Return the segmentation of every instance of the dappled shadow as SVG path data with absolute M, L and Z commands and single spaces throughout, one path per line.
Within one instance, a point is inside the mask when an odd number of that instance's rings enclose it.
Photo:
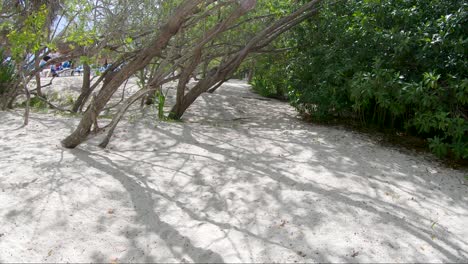
M 253 108 L 266 118 L 239 123 L 234 114 L 213 115 L 212 108 L 226 108 L 225 102 L 201 98 L 185 118 L 185 124 L 161 124 L 156 128 L 140 123 L 131 129 L 121 128 L 116 134 L 116 143 L 110 145 L 109 158 L 119 160 L 120 169 L 138 167 L 144 176 L 137 177 L 138 182 L 150 182 L 163 191 L 152 188 L 151 193 L 164 199 L 187 215 L 190 219 L 209 224 L 228 232 L 238 232 L 250 238 L 315 261 L 376 261 L 375 251 L 383 251 L 379 259 L 416 261 L 424 257 L 438 257 L 442 261 L 462 261 L 467 255 L 467 244 L 462 235 L 450 232 L 450 225 L 456 225 L 457 231 L 462 229 L 461 223 L 468 216 L 464 206 L 467 190 L 460 182 L 462 175 L 443 175 L 422 159 L 405 155 L 394 149 L 377 147 L 372 140 L 354 133 L 306 124 L 292 116 L 287 108 L 266 109 Z M 327 245 L 333 245 L 333 238 L 322 231 L 320 226 L 328 226 L 331 218 L 341 224 L 344 232 L 352 233 L 358 229 L 357 238 L 363 241 L 358 245 L 348 242 L 345 252 L 335 252 L 330 248 L 314 243 L 314 233 L 319 241 L 328 237 Z M 445 224 L 441 214 L 456 216 L 456 221 Z M 292 233 L 281 233 L 283 228 L 290 225 L 297 229 Z M 233 113 L 242 114 L 236 107 L 246 102 L 232 103 Z M 227 237 L 222 237 L 209 245 L 226 243 Z M 231 242 L 231 248 L 239 248 L 245 241 Z M 193 198 L 194 190 L 200 191 L 201 198 Z M 245 253 L 237 253 L 238 260 L 245 260 Z M 357 239 L 342 234 L 343 241 Z M 353 219 L 347 229 L 344 219 Z M 367 219 L 368 223 L 360 223 L 360 218 Z M 136 174 L 127 170 L 130 175 Z
M 200 126 L 179 125 L 157 128 L 157 136 L 151 135 L 141 127 L 134 130 L 125 130 L 124 140 L 128 142 L 129 148 L 116 146 L 116 153 L 129 153 L 121 158 L 137 155 L 148 159 L 130 161 L 135 165 L 140 163 L 157 168 L 162 160 L 184 160 L 183 166 L 194 168 L 193 164 L 187 164 L 187 158 L 196 158 L 204 161 L 199 170 L 185 176 L 195 178 L 204 174 L 203 170 L 212 169 L 209 173 L 218 175 L 215 190 L 236 182 L 248 182 L 258 187 L 257 192 L 275 199 L 263 203 L 276 203 L 293 218 L 329 218 L 335 215 L 348 215 L 352 218 L 358 218 L 360 214 L 370 214 L 377 218 L 373 224 L 394 228 L 381 244 L 388 245 L 388 255 L 392 253 L 395 258 L 402 256 L 395 250 L 404 246 L 396 241 L 402 233 L 418 243 L 424 243 L 445 257 L 445 261 L 459 261 L 466 257 L 467 244 L 463 237 L 452 234 L 439 222 L 438 209 L 457 216 L 459 221 L 467 217 L 466 211 L 461 210 L 466 199 L 467 190 L 461 183 L 462 175 L 449 177 L 433 170 L 430 165 L 420 165 L 420 159 L 402 154 L 395 149 L 378 147 L 369 139 L 350 132 L 321 127 L 313 127 L 298 120 L 289 114 L 288 109 L 263 110 L 262 114 L 275 122 L 264 120 L 243 123 L 240 136 L 235 119 L 229 120 L 222 116 L 212 116 L 212 108 L 226 108 L 224 100 L 212 101 L 202 98 L 184 118 L 189 123 L 201 116 L 205 122 Z M 282 202 L 281 194 L 288 191 L 309 193 L 328 200 L 327 214 L 316 212 L 302 216 L 296 215 L 289 209 L 299 205 Z M 424 246 L 412 245 L 412 256 L 406 256 L 406 260 L 417 260 L 424 250 Z M 192 218 L 216 224 L 222 229 L 241 229 L 199 217 L 192 213 Z M 275 187 L 269 188 L 259 185 L 259 178 L 269 178 Z M 402 164 L 391 158 L 396 155 L 409 159 Z M 259 204 L 247 205 L 250 210 L 255 211 Z M 278 135 L 274 130 L 284 130 L 285 126 L 289 128 Z M 305 204 L 317 202 L 310 198 Z M 238 102 L 232 106 L 240 106 L 243 102 Z M 242 177 L 232 175 L 248 174 Z M 193 152 L 187 153 L 193 147 Z
M 127 173 L 132 172 L 131 169 L 127 169 L 118 165 L 108 158 L 102 155 L 92 154 L 85 151 L 76 150 L 74 153 L 80 160 L 84 161 L 87 165 L 107 173 L 111 175 L 121 183 L 129 193 L 136 212 L 135 221 L 140 222 L 145 226 L 145 234 L 154 233 L 166 241 L 167 246 L 175 257 L 181 259 L 183 255 L 173 249 L 176 247 L 180 248 L 191 257 L 191 260 L 197 262 L 212 262 L 219 263 L 223 262 L 223 258 L 218 254 L 212 251 L 193 246 L 188 238 L 180 234 L 175 228 L 161 220 L 154 210 L 156 206 L 158 197 L 152 196 L 153 190 L 147 185 L 142 177 L 138 178 L 139 182 L 135 181 Z M 144 262 L 153 262 L 156 260 L 148 255 Z M 128 259 L 128 257 L 123 257 L 123 259 Z M 105 162 L 98 162 L 102 160 Z
M 20 252 L 25 260 L 28 253 L 43 261 L 139 262 L 465 262 L 468 257 L 466 222 L 468 218 L 468 188 L 462 184 L 463 172 L 437 166 L 421 157 L 411 156 L 391 148 L 378 146 L 373 140 L 353 132 L 307 124 L 297 119 L 293 110 L 282 102 L 257 100 L 248 87 L 239 82 L 233 82 L 228 89 L 200 98 L 184 117 L 183 123 L 145 121 L 121 122 L 107 151 L 89 145 L 73 150 L 65 150 L 44 139 L 47 133 L 39 132 L 20 148 L 14 146 L 23 139 L 9 135 L 0 149 L 11 154 L 1 156 L 11 165 L 2 170 L 0 198 L 7 199 L 0 211 L 0 217 L 6 224 L 5 238 L 0 238 L 0 248 L 6 248 L 4 242 L 12 245 L 6 252 Z M 52 123 L 37 117 L 32 124 L 44 123 L 55 130 L 59 138 L 67 133 L 71 123 Z M 29 242 L 22 242 L 21 236 L 27 237 Z M 13 169 L 22 164 L 20 172 Z M 44 250 L 37 249 L 42 242 Z
M 297 221 L 296 217 L 315 218 L 320 214 L 314 211 L 304 216 L 295 215 L 289 208 L 297 207 L 297 204 L 284 203 L 281 198 L 281 193 L 287 191 L 311 193 L 323 199 L 329 199 L 328 218 L 332 215 L 347 214 L 351 217 L 356 217 L 356 210 L 367 212 L 379 218 L 376 224 L 380 224 L 397 229 L 418 240 L 423 241 L 446 257 L 445 261 L 460 261 L 467 253 L 466 249 L 467 244 L 462 237 L 439 235 L 435 241 L 433 236 L 435 232 L 430 226 L 435 220 L 412 210 L 411 205 L 390 201 L 387 197 L 398 191 L 399 195 L 408 195 L 409 200 L 417 204 L 426 199 L 435 199 L 427 206 L 444 206 L 437 202 L 439 192 L 434 192 L 436 187 L 446 197 L 454 197 L 452 206 L 460 207 L 466 190 L 458 186 L 458 192 L 450 186 L 442 186 L 417 176 L 398 173 L 387 173 L 376 166 L 380 160 L 370 160 L 363 158 L 351 158 L 360 146 L 349 146 L 346 151 L 341 152 L 332 147 L 312 145 L 306 145 L 304 140 L 297 140 L 296 147 L 288 152 L 299 153 L 310 148 L 321 154 L 320 159 L 303 161 L 303 165 L 318 173 L 325 168 L 326 172 L 331 174 L 326 176 L 341 179 L 352 177 L 361 177 L 361 179 L 353 179 L 359 187 L 375 193 L 355 191 L 345 186 L 338 188 L 314 181 L 313 175 L 308 179 L 297 179 L 297 175 L 293 171 L 282 166 L 286 161 L 301 164 L 300 160 L 279 155 L 270 155 L 263 151 L 261 156 L 253 151 L 244 150 L 239 146 L 232 146 L 231 142 L 217 138 L 208 138 L 209 143 L 204 143 L 196 139 L 206 139 L 206 128 L 195 132 L 185 125 L 182 133 L 171 133 L 162 129 L 157 129 L 161 134 L 169 137 L 180 143 L 189 144 L 205 150 L 206 154 L 189 153 L 166 151 L 164 145 L 157 149 L 158 141 L 151 144 L 156 149 L 147 152 L 156 152 L 158 157 L 169 156 L 173 159 L 189 156 L 199 157 L 207 161 L 204 166 L 219 167 L 215 172 L 225 178 L 224 184 L 234 181 L 249 181 L 253 184 L 258 184 L 258 177 L 267 177 L 274 181 L 274 188 L 265 188 L 259 185 L 257 190 L 259 197 L 263 192 L 275 201 L 264 201 L 280 205 L 282 210 L 288 212 L 293 222 Z M 197 213 L 190 213 L 193 219 L 201 221 L 206 221 L 223 229 L 234 229 L 241 232 L 242 228 L 234 227 L 228 224 L 197 217 Z M 239 179 L 233 179 L 228 170 L 235 167 L 238 172 L 246 172 L 252 176 Z M 368 169 L 368 175 L 352 175 L 354 170 L 364 167 Z M 410 183 L 418 189 L 409 191 L 401 184 Z M 136 140 L 148 144 L 148 139 L 139 139 L 138 135 L 131 135 Z M 421 250 L 416 245 L 413 249 L 415 254 L 413 261 L 417 260 L 417 251 Z M 142 154 L 148 151 L 134 149 L 128 151 Z M 262 237 L 251 232 L 243 231 L 250 236 Z M 259 205 L 254 205 L 248 208 L 253 211 Z M 319 223 L 311 222 L 311 229 Z M 391 246 L 395 241 L 385 241 Z M 333 162 L 338 156 L 343 159 Z M 393 164 L 389 166 L 384 164 L 390 171 Z M 285 142 L 277 141 L 279 146 Z M 452 179 L 454 186 L 458 183 Z M 269 138 L 270 141 L 275 142 L 275 139 Z M 218 183 L 217 189 L 223 185 Z M 224 147 L 231 145 L 232 149 Z M 401 253 L 394 252 L 395 256 Z M 119 149 L 118 152 L 126 152 Z M 445 210 L 451 211 L 450 207 Z M 289 145 L 295 141 L 291 140 Z

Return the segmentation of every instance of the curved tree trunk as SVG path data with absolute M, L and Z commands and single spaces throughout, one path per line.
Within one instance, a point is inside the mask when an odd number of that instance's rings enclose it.
M 209 76 L 208 77 L 200 81 L 184 96 L 176 101 L 176 103 L 171 110 L 169 114 L 169 118 L 177 120 L 181 118 L 190 105 L 204 92 L 205 92 L 215 84 L 219 81 Z
M 163 80 L 157 79 L 153 80 L 146 88 L 138 91 L 126 100 L 121 106 L 118 111 L 113 117 L 112 121 L 108 126 L 109 129 L 104 139 L 99 146 L 103 148 L 107 147 L 113 134 L 115 129 L 122 118 L 131 105 L 143 97 L 143 100 L 145 95 L 153 93 L 156 91 L 162 92 L 162 85 L 168 82 L 172 81 L 177 77 L 172 77 Z
M 249 68 L 247 77 L 247 81 L 250 85 L 252 81 L 255 73 L 255 68 L 256 62 L 255 60 L 250 68 Z
M 36 91 L 38 96 L 43 97 L 42 91 L 42 87 L 40 73 L 36 73 L 35 75 L 36 85 Z
M 141 90 L 137 92 L 125 101 L 118 111 L 114 116 L 110 124 L 109 125 L 109 130 L 104 139 L 100 144 L 99 146 L 103 148 L 106 148 L 113 134 L 115 129 L 127 110 L 132 104 L 140 99 L 149 93 L 153 92 L 159 89 L 159 87 L 154 87 L 147 89 Z
M 75 113 L 79 111 L 83 106 L 85 102 L 90 95 L 92 91 L 91 86 L 91 69 L 88 63 L 83 63 L 83 84 L 82 82 L 81 92 L 77 100 L 73 106 L 72 111 L 73 112 Z
M 229 78 L 221 81 L 217 84 L 211 88 L 210 88 L 206 91 L 209 93 L 214 93 L 220 86 L 226 82 Z
M 222 63 L 219 67 L 211 70 L 204 79 L 200 80 L 182 99 L 178 100 L 170 112 L 169 117 L 175 119 L 180 119 L 188 108 L 202 93 L 207 91 L 217 83 L 227 79 L 227 76 L 231 76 L 243 61 L 249 54 L 266 46 L 283 33 L 300 23 L 311 16 L 317 13 L 318 9 L 314 7 L 322 0 L 312 0 L 289 15 L 282 18 L 260 32 L 254 37 L 239 51 L 229 59 Z
M 29 124 L 29 120 L 31 95 L 29 89 L 28 90 L 26 79 L 23 73 L 22 77 L 23 81 L 23 87 L 26 97 L 26 102 L 24 118 L 24 126 L 26 126 Z
M 40 77 L 41 72 L 39 69 L 35 74 L 37 96 L 42 97 L 44 97 L 42 93 L 42 88 L 41 79 L 41 75 Z M 40 67 L 40 63 L 39 52 L 36 52 L 35 54 L 34 63 L 34 67 L 37 69 L 41 68 Z
M 102 110 L 115 92 L 127 79 L 150 63 L 153 58 L 161 54 L 163 49 L 167 46 L 172 37 L 178 32 L 188 17 L 198 11 L 198 5 L 203 0 L 186 0 L 180 4 L 174 15 L 169 18 L 166 24 L 162 27 L 159 35 L 154 40 L 152 45 L 141 51 L 136 55 L 134 59 L 127 64 L 118 72 L 117 72 L 109 82 L 104 84 L 99 93 L 92 102 L 84 114 L 78 126 L 73 133 L 62 141 L 62 145 L 67 148 L 74 148 L 86 140 L 91 131 L 91 127 L 96 120 Z
M 148 65 L 156 56 L 161 56 L 162 52 L 167 46 L 170 40 L 180 29 L 190 15 L 199 11 L 198 6 L 203 0 L 185 0 L 168 20 L 168 22 L 161 28 L 160 33 L 154 40 L 151 45 L 137 53 L 135 57 L 118 72 L 109 82 L 104 84 L 100 92 L 91 103 L 81 120 L 78 126 L 72 134 L 62 141 L 63 146 L 69 148 L 73 148 L 85 141 L 91 130 L 92 125 L 96 122 L 97 117 L 120 85 L 137 71 L 142 69 Z M 209 72 L 207 76 L 201 80 L 186 94 L 181 97 L 179 92 L 178 100 L 171 111 L 170 117 L 179 119 L 190 105 L 202 94 L 221 81 L 225 80 L 227 76 L 231 76 L 250 52 L 255 52 L 265 47 L 280 35 L 294 26 L 305 20 L 318 11 L 313 7 L 321 0 L 312 0 L 293 13 L 280 19 L 263 30 L 256 35 L 239 51 L 233 56 L 224 60 L 218 68 Z M 222 23 L 218 29 L 214 29 L 213 34 L 221 32 L 224 25 L 229 24 L 230 18 L 234 19 L 239 14 L 241 14 L 254 6 L 256 0 L 245 0 L 241 2 L 242 8 L 235 13 L 228 19 Z M 210 36 L 203 40 L 197 45 L 202 46 L 212 37 Z

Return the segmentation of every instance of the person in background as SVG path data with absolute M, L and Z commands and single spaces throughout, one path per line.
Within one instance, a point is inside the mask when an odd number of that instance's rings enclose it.
M 73 72 L 79 73 L 77 74 L 81 75 L 83 71 L 83 66 L 81 65 L 79 66 L 73 70 L 75 71 Z
M 65 61 L 62 65 L 63 69 L 67 69 L 70 68 L 70 64 L 69 61 Z
M 52 57 L 45 55 L 47 56 L 44 56 L 41 60 L 39 64 L 40 68 L 43 68 L 51 58 Z
M 43 59 L 42 59 L 39 64 L 39 67 L 42 68 L 44 67 L 47 62 Z
M 52 74 L 52 77 L 58 77 L 58 75 L 56 65 L 51 65 L 50 70 Z

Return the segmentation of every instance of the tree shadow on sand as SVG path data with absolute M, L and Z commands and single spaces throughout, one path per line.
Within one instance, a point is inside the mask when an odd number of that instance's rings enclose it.
M 107 151 L 87 145 L 73 150 L 49 149 L 55 142 L 29 142 L 21 149 L 10 146 L 4 148 L 9 154 L 1 157 L 15 163 L 20 156 L 35 174 L 18 184 L 8 185 L 7 192 L 24 194 L 24 199 L 0 217 L 8 224 L 23 218 L 22 226 L 33 226 L 35 238 L 47 238 L 48 233 L 73 220 L 72 216 L 64 215 L 53 226 L 36 227 L 47 210 L 65 211 L 76 201 L 69 201 L 71 185 L 74 189 L 76 198 L 81 192 L 101 192 L 73 208 L 91 207 L 101 199 L 116 199 L 131 203 L 131 223 L 123 227 L 111 226 L 103 216 L 86 224 L 96 229 L 83 231 L 84 235 L 99 244 L 107 227 L 125 242 L 127 250 L 119 257 L 118 262 L 166 262 L 170 261 L 219 262 L 375 262 L 379 261 L 408 262 L 464 262 L 468 257 L 468 244 L 460 227 L 445 226 L 444 218 L 468 219 L 466 208 L 468 189 L 460 183 L 461 173 L 446 175 L 425 171 L 430 164 L 421 158 L 402 154 L 393 149 L 376 146 L 365 137 L 349 132 L 306 124 L 298 120 L 284 103 L 247 99 L 228 102 L 229 113 L 213 117 L 213 109 L 223 109 L 227 105 L 214 94 L 209 98 L 202 98 L 188 113 L 184 123 L 158 123 L 157 127 L 143 122 L 121 124 Z M 141 239 L 159 238 L 171 256 L 160 256 L 158 251 L 147 251 Z M 108 262 L 112 257 L 95 248 L 85 256 L 94 262 Z M 231 90 L 225 96 L 252 97 L 246 86 L 238 85 L 239 91 Z M 98 180 L 115 182 L 120 188 L 109 190 L 94 183 Z M 371 243 L 359 246 L 366 240 L 379 239 L 379 250 L 374 250 Z M 50 199 L 60 200 L 59 208 L 46 207 Z M 354 231 L 360 242 L 351 241 L 342 246 Z M 63 124 L 56 125 L 40 118 L 48 127 L 67 127 Z M 431 252 L 421 250 L 421 244 L 427 245 Z M 41 191 L 27 193 L 31 186 Z M 433 212 L 445 212 L 439 219 Z M 260 118 L 240 119 L 246 115 Z M 395 162 L 392 155 L 403 156 Z M 252 112 L 244 111 L 253 106 Z

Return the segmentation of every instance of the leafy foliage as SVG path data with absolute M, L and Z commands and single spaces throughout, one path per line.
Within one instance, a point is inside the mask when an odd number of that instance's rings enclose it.
M 281 99 L 286 99 L 288 91 L 289 85 L 288 79 L 284 77 L 284 69 L 282 67 L 278 67 L 281 63 L 277 57 L 270 56 L 266 56 L 259 59 L 258 67 L 257 67 L 255 76 L 253 78 L 251 83 L 255 91 L 261 95 L 267 97 L 271 97 Z M 282 60 L 283 62 L 287 61 L 287 58 Z
M 22 28 L 13 30 L 8 34 L 8 38 L 11 43 L 11 51 L 14 58 L 18 60 L 22 59 L 26 55 L 25 53 L 29 52 L 34 53 L 38 51 L 43 47 L 43 43 L 46 39 L 46 33 L 44 27 L 46 24 L 48 11 L 46 5 L 42 5 L 38 11 L 26 17 Z
M 261 69 L 267 65 L 278 68 L 273 76 L 256 74 L 254 87 L 262 86 L 274 93 L 277 89 L 288 88 L 290 101 L 297 109 L 318 119 L 326 119 L 332 116 L 353 117 L 367 125 L 374 124 L 382 128 L 404 130 L 429 139 L 429 145 L 432 151 L 439 156 L 450 155 L 458 159 L 468 159 L 468 90 L 467 33 L 468 4 L 461 0 L 433 1 L 411 0 L 392 1 L 366 0 L 355 0 L 331 4 L 325 4 L 319 15 L 295 30 L 290 41 L 296 48 L 288 54 L 291 60 L 287 61 L 279 59 L 274 62 L 261 62 L 257 68 Z M 265 85 L 278 78 L 288 82 L 278 82 L 277 86 Z
M 157 99 L 157 104 L 155 104 L 155 108 L 157 105 L 158 117 L 161 120 L 165 120 L 166 118 L 164 112 L 165 100 L 166 102 L 166 97 L 162 92 L 158 91 L 156 91 L 154 96 L 155 98 L 155 102 Z
M 6 56 L 4 56 L 4 52 L 0 49 L 0 96 L 4 95 L 4 93 L 6 93 L 9 88 L 9 87 L 15 79 L 15 69 L 13 63 L 10 62 L 12 61 L 7 60 Z

